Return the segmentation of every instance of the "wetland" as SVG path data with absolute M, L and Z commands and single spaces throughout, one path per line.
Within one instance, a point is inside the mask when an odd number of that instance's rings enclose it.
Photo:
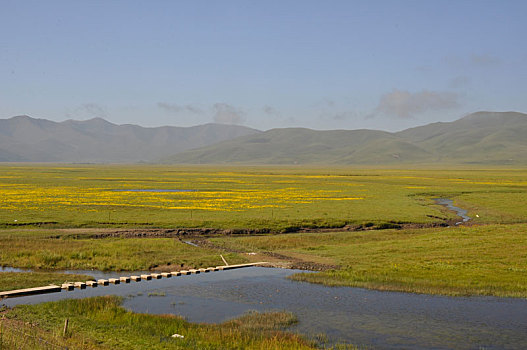
M 466 297 L 460 298 L 391 292 L 384 292 L 350 287 L 330 287 L 293 281 L 286 278 L 299 271 L 295 270 L 255 267 L 244 269 L 177 277 L 68 292 L 8 299 L 2 302 L 11 307 L 20 304 L 31 304 L 73 298 L 113 295 L 123 297 L 122 307 L 138 313 L 163 314 L 170 313 L 182 316 L 192 323 L 222 323 L 253 310 L 261 312 L 288 310 L 297 317 L 298 322 L 287 329 L 309 338 L 324 333 L 323 345 L 330 346 L 340 343 L 352 343 L 363 347 L 383 349 L 462 349 L 485 348 L 489 349 L 522 348 L 527 344 L 525 330 L 527 315 L 527 300 L 521 299 L 486 297 Z M 83 271 L 81 273 L 90 273 L 96 278 L 118 277 L 119 273 Z
M 0 210 L 0 265 L 13 268 L 0 271 L 0 290 L 66 281 L 75 273 L 80 278 L 123 275 L 123 271 L 164 271 L 222 265 L 221 255 L 231 264 L 265 260 L 284 269 L 259 268 L 213 273 L 6 300 L 10 322 L 36 322 L 35 330 L 75 349 L 69 340 L 54 336 L 68 310 L 87 304 L 102 305 L 100 315 L 83 314 L 85 325 L 76 330 L 88 343 L 98 337 L 88 329 L 97 319 L 123 313 L 137 322 L 156 322 L 167 314 L 175 316 L 173 326 L 193 329 L 200 335 L 183 346 L 195 349 L 197 340 L 211 349 L 229 343 L 231 347 L 266 348 L 360 347 L 377 348 L 517 348 L 526 342 L 521 331 L 526 325 L 527 271 L 527 170 L 518 169 L 337 169 L 258 167 L 36 166 L 0 166 L 2 200 Z M 278 341 L 265 331 L 246 332 L 237 326 L 247 317 L 264 329 L 263 320 L 281 319 Z M 112 348 L 130 348 L 124 339 L 113 340 Z M 50 308 L 59 315 L 53 322 L 41 313 Z M 93 348 L 110 346 L 99 338 Z M 236 335 L 225 339 L 224 329 Z M 118 299 L 105 299 L 107 294 L 117 295 Z M 33 269 L 30 273 L 15 269 Z M 122 327 L 135 327 L 133 322 Z

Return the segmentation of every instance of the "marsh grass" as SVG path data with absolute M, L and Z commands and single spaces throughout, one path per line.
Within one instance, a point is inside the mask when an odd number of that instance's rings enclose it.
M 53 284 L 61 284 L 67 282 L 84 281 L 92 279 L 92 277 L 87 275 L 73 274 L 66 274 L 50 272 L 0 272 L 0 291 L 4 291 L 37 287 Z
M 271 251 L 311 262 L 331 263 L 342 267 L 340 269 L 318 273 L 304 273 L 293 275 L 291 279 L 335 286 L 351 286 L 387 290 L 434 294 L 457 295 L 489 295 L 507 297 L 527 297 L 527 224 L 510 224 L 506 225 L 489 225 L 432 229 L 398 230 L 352 232 L 309 233 L 282 235 L 272 235 L 253 237 L 230 237 L 213 239 L 214 243 L 232 249 L 259 252 Z
M 106 238 L 102 239 L 82 238 L 70 238 L 67 234 L 46 230 L 28 230 L 24 231 L 6 230 L 0 232 L 0 265 L 24 268 L 51 269 L 80 269 L 87 270 L 94 269 L 106 271 L 111 270 L 121 270 L 132 271 L 152 269 L 162 266 L 175 270 L 187 267 L 205 267 L 222 265 L 221 254 L 232 264 L 247 262 L 245 257 L 232 253 L 225 253 L 217 250 L 187 245 L 175 239 L 167 238 Z
M 229 326 L 241 329 L 266 331 L 283 329 L 289 326 L 296 324 L 298 321 L 297 317 L 292 312 L 282 311 L 273 311 L 262 313 L 252 310 L 245 313 L 245 314 L 230 321 L 225 322 L 223 326 Z
M 276 312 L 266 313 L 251 312 L 233 320 L 218 325 L 192 324 L 179 317 L 171 315 L 155 315 L 139 314 L 128 311 L 120 306 L 121 299 L 113 296 L 73 300 L 66 300 L 35 305 L 22 305 L 7 311 L 6 317 L 13 321 L 32 322 L 39 321 L 34 326 L 47 335 L 50 339 L 60 344 L 67 344 L 70 349 L 88 349 L 92 348 L 112 349 L 313 349 L 314 345 L 295 334 L 284 332 L 282 329 L 295 322 L 295 317 L 289 313 Z M 65 317 L 69 319 L 69 334 L 65 340 L 60 335 Z M 172 338 L 173 334 L 181 334 L 184 338 Z M 82 345 L 75 344 L 82 338 Z
M 101 349 L 94 344 L 91 344 L 80 339 L 65 339 L 59 336 L 57 332 L 49 332 L 39 327 L 26 322 L 15 320 L 0 319 L 0 349 L 4 350 L 56 350 L 79 349 L 87 349 L 85 350 Z
M 210 167 L 71 165 L 1 165 L 0 170 L 0 194 L 3 198 L 0 208 L 0 224 L 6 228 L 37 227 L 203 227 L 230 228 L 264 228 L 286 232 L 295 227 L 340 227 L 347 224 L 420 223 L 440 222 L 455 216 L 433 203 L 433 197 L 449 197 L 468 205 L 472 214 L 481 213 L 476 222 L 527 222 L 527 200 L 525 194 L 527 186 L 527 169 L 421 169 L 405 170 L 391 169 L 260 167 Z M 195 192 L 118 192 L 114 189 L 191 189 Z M 508 198 L 514 201 L 514 209 L 507 206 Z
M 0 171 L 0 250 L 0 264 L 17 267 L 57 269 L 142 270 L 166 266 L 172 269 L 221 265 L 220 252 L 232 264 L 248 261 L 242 254 L 225 252 L 274 252 L 300 260 L 341 266 L 338 270 L 293 275 L 292 279 L 335 286 L 350 286 L 431 294 L 527 297 L 527 169 L 427 168 L 406 170 L 385 168 L 364 169 L 354 168 L 244 167 L 118 166 L 100 165 L 1 165 Z M 120 298 L 106 297 L 16 307 L 6 313 L 19 328 L 70 349 L 162 349 L 179 348 L 202 349 L 309 349 L 314 345 L 294 334 L 282 332 L 282 328 L 295 321 L 289 313 L 250 313 L 220 325 L 195 325 L 177 317 L 136 314 L 120 308 Z M 92 239 L 82 233 L 72 237 L 58 228 L 141 227 L 165 227 L 264 228 L 274 232 L 292 232 L 301 227 L 341 227 L 345 225 L 383 226 L 385 231 L 335 232 L 212 238 L 218 249 L 195 247 L 167 238 L 114 238 Z M 468 209 L 473 224 L 490 224 L 481 226 L 410 230 L 389 229 L 404 223 L 442 223 L 456 218 L 454 214 L 435 204 L 434 197 L 451 198 L 457 206 Z M 63 276 L 40 274 L 1 274 L 0 288 L 26 287 L 59 282 Z M 5 326 L 0 343 L 5 349 L 7 336 L 15 342 L 12 348 L 43 349 L 38 343 L 27 347 L 11 326 Z M 195 192 L 120 192 L 113 189 L 191 189 Z M 70 337 L 63 338 L 60 334 L 65 317 L 71 320 Z M 184 338 L 171 338 L 173 333 L 182 334 Z M 79 279 L 67 274 L 68 279 Z

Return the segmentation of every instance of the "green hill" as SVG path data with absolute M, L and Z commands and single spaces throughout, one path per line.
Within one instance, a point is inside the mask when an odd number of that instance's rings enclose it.
M 406 139 L 435 154 L 437 160 L 468 163 L 497 164 L 527 164 L 527 115 L 515 112 L 477 112 L 450 123 L 437 123 L 410 129 L 397 133 L 401 137 Z
M 250 135 L 187 151 L 162 159 L 162 163 L 217 164 L 227 163 L 244 164 L 382 164 L 430 163 L 439 162 L 471 164 L 527 164 L 527 115 L 515 112 L 477 112 L 453 122 L 431 124 L 394 133 L 371 130 L 345 130 L 319 131 L 297 128 L 273 129 L 262 133 Z
M 173 127 L 167 126 L 152 128 L 147 128 L 129 124 L 117 125 L 100 118 L 96 118 L 84 121 L 69 120 L 62 122 L 55 122 L 44 119 L 37 119 L 26 116 L 18 116 L 8 119 L 0 119 L 0 162 L 17 162 L 21 161 L 30 162 L 87 162 L 106 163 L 111 162 L 120 163 L 146 161 L 151 161 L 189 149 L 205 146 L 229 139 L 260 132 L 254 129 L 236 125 L 208 124 L 190 127 Z

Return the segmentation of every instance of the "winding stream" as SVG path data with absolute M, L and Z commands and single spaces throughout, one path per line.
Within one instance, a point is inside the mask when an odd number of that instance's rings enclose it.
M 158 314 L 172 313 L 184 316 L 188 321 L 214 323 L 235 317 L 249 310 L 286 309 L 298 315 L 299 324 L 289 329 L 310 336 L 322 333 L 327 335 L 329 343 L 346 342 L 378 349 L 516 349 L 527 348 L 527 299 L 480 297 L 459 298 L 377 291 L 346 287 L 332 287 L 292 281 L 285 278 L 298 270 L 252 267 L 244 269 L 178 277 L 64 292 L 9 299 L 0 302 L 10 306 L 63 299 L 113 294 L 125 297 L 123 307 L 134 311 Z M 100 278 L 117 277 L 128 273 L 106 273 L 95 271 L 74 271 Z
M 448 209 L 455 212 L 462 220 L 455 223 L 455 225 L 458 225 L 467 222 L 472 218 L 467 215 L 468 211 L 464 209 L 457 207 L 453 205 L 453 200 L 445 198 L 437 198 L 435 200 L 437 204 L 445 206 Z

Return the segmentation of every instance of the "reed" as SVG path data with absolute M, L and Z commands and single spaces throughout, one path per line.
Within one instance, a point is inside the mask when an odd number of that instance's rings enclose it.
M 126 310 L 120 306 L 121 298 L 112 296 L 74 300 L 65 300 L 35 305 L 21 305 L 9 310 L 5 314 L 9 322 L 33 322 L 38 319 L 38 325 L 33 326 L 35 332 L 45 335 L 48 341 L 73 349 L 107 348 L 116 349 L 289 349 L 314 349 L 316 345 L 295 334 L 286 332 L 282 329 L 296 322 L 296 318 L 288 312 L 275 312 L 265 313 L 251 312 L 236 319 L 218 325 L 192 324 L 177 316 L 137 314 Z M 5 330 L 10 338 L 9 343 L 22 344 L 23 338 Z M 66 338 L 62 337 L 61 333 L 66 317 L 69 321 L 69 330 Z M 33 349 L 41 349 L 46 347 L 39 347 L 37 343 Z M 183 337 L 172 337 L 175 333 Z

